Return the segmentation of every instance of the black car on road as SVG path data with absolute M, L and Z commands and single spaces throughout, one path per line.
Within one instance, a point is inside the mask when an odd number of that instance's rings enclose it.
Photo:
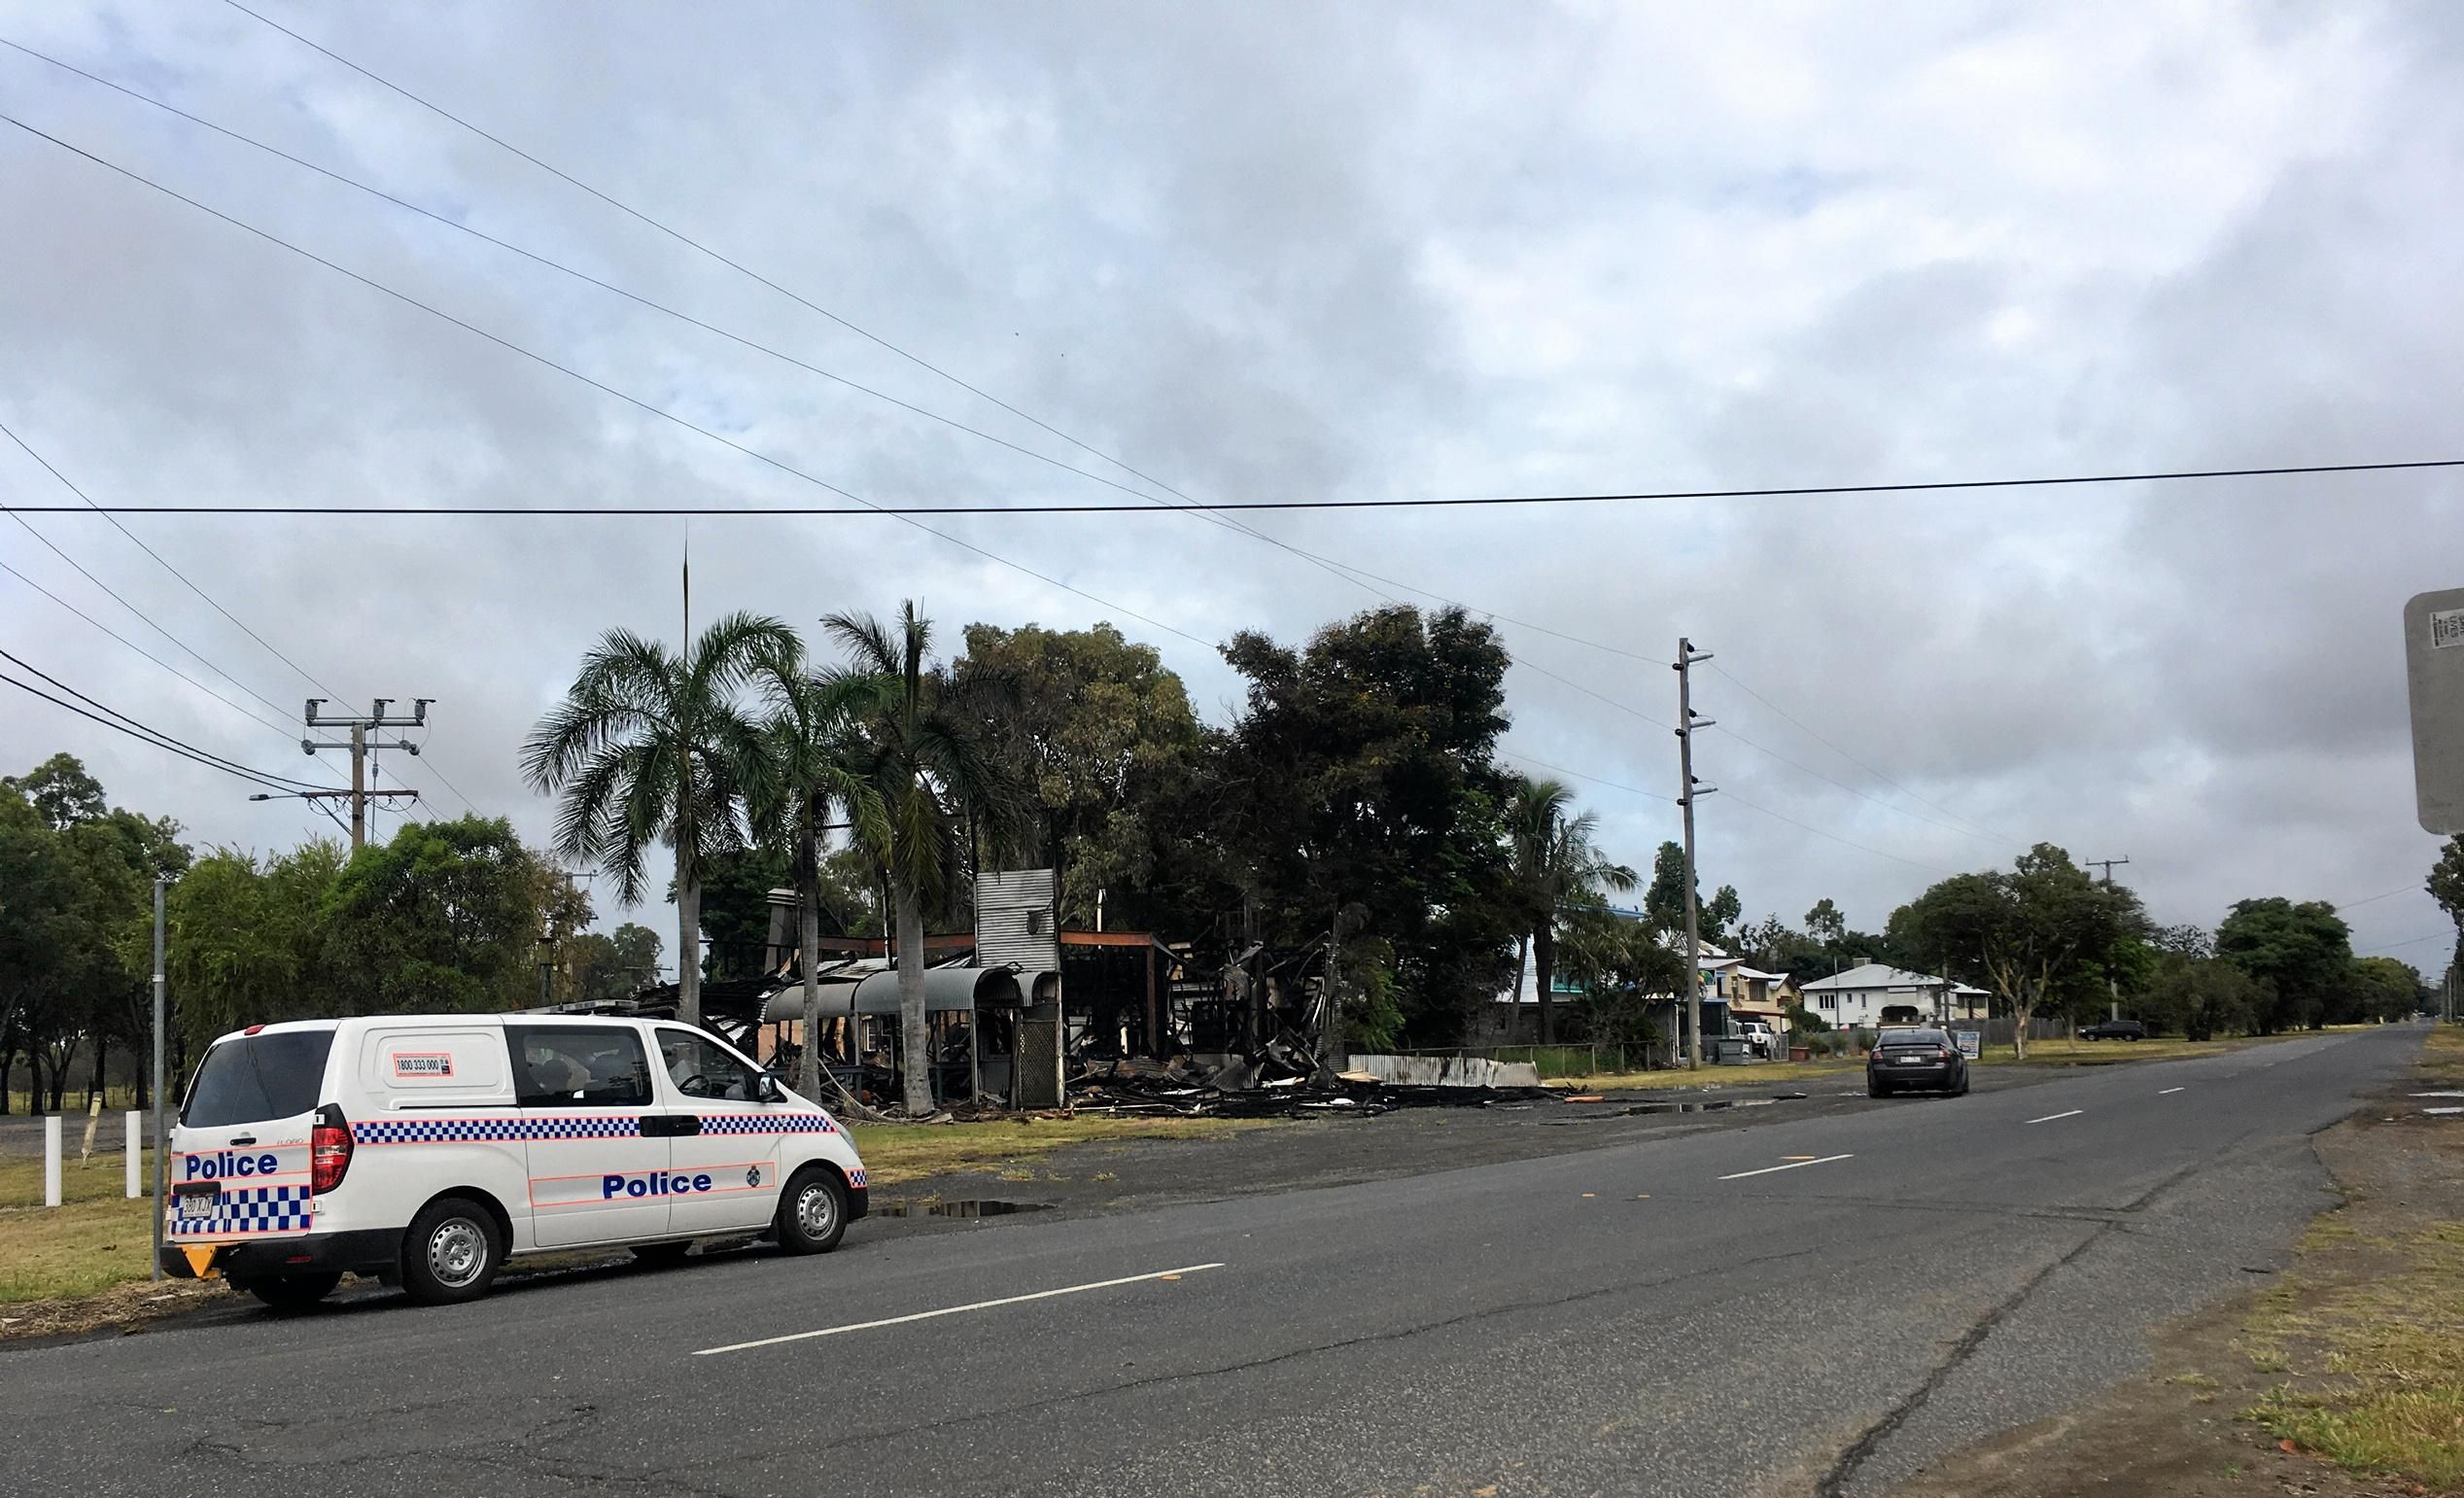
M 1969 1088 L 1968 1063 L 1948 1031 L 1930 1027 L 1880 1029 L 1867 1061 L 1868 1097 L 1879 1097 L 1902 1091 L 1930 1091 L 1955 1096 L 1965 1095 Z
M 2142 1022 L 2136 1020 L 2115 1019 L 2083 1028 L 2079 1033 L 2083 1040 L 2114 1040 L 2136 1041 L 2148 1038 L 2148 1029 Z

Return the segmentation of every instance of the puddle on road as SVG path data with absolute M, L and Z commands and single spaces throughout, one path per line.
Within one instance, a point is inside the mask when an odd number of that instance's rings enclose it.
M 964 1219 L 998 1216 L 1051 1209 L 1051 1203 L 968 1199 L 920 1201 L 902 1199 L 872 1205 L 872 1215 L 894 1217 L 913 1217 L 929 1216 Z

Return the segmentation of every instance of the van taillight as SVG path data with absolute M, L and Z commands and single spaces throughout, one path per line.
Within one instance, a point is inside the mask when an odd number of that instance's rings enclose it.
M 312 1192 L 320 1194 L 336 1190 L 343 1180 L 353 1156 L 353 1143 L 349 1127 L 336 1105 L 327 1104 L 320 1109 L 311 1132 Z

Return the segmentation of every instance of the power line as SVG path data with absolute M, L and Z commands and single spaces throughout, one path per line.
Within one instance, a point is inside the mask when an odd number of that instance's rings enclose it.
M 311 683 L 337 697 L 341 694 L 327 686 L 199 587 L 190 577 L 113 515 L 105 514 L 115 528 L 224 617 L 286 666 Z M 0 432 L 88 507 L 99 509 L 89 496 L 5 422 L 0 420 Z
M 1663 802 L 1673 803 L 1675 798 L 1542 760 L 1515 749 L 1499 748 L 1497 753 L 1552 773 L 1564 775 L 1623 792 Z
M 420 517 L 730 517 L 878 515 L 902 519 L 919 515 L 1008 515 L 1096 514 L 1128 516 L 1174 513 L 1543 505 L 1936 492 L 2464 469 L 2464 458 L 2453 459 L 2148 471 L 1894 483 L 1851 483 L 1775 487 L 1456 497 L 1410 496 L 1357 500 L 1312 499 L 1174 503 L 1159 501 L 1147 505 L 1063 503 L 907 505 L 859 501 L 848 505 L 96 505 L 105 514 Z M 3 121 L 201 210 L 530 358 L 834 493 L 847 491 L 696 427 L 691 423 L 417 301 L 17 121 L 0 114 Z M 86 506 L 26 505 L 26 513 L 84 513 Z M 1468 612 L 1493 612 L 1463 604 Z
M 2 36 L 0 45 L 412 213 L 694 327 L 930 420 L 1129 495 L 1151 505 L 1163 503 L 1147 492 L 1059 460 L 834 372 L 403 198 Z M 1232 519 L 1203 509 L 1191 511 L 1220 526 L 1272 545 L 1395 604 L 1401 601 L 1371 585 L 1371 579 L 1525 629 L 1617 655 L 1644 659 L 1635 652 L 1471 604 L 1314 552 Z M 1040 421 L 1056 435 L 1195 505 L 1197 502 L 1185 492 Z M 311 678 L 312 683 L 337 697 L 342 694 Z
M 2403 941 L 2376 945 L 2366 950 L 2362 955 L 2375 955 L 2440 939 L 2458 940 L 2460 934 L 2455 930 L 2444 930 L 2430 933 Z
M 336 696 L 341 694 L 316 678 L 200 587 L 182 571 L 116 518 L 106 514 L 112 525 L 166 571 L 274 657 L 310 684 Z M 158 624 L 123 597 L 104 584 L 57 545 L 36 531 L 16 512 L 14 506 L 0 505 L 55 554 L 141 620 L 239 689 L 267 707 L 282 711 L 267 698 L 248 687 L 226 670 L 208 659 Z M 0 432 L 89 508 L 101 513 L 101 508 L 87 494 L 46 456 L 28 443 L 20 434 L 4 422 L 0 422 Z M 14 574 L 50 596 L 56 602 L 60 601 L 18 574 Z M 278 730 L 288 732 L 282 725 L 267 723 Z M 229 703 L 227 699 L 215 692 L 217 699 Z M 261 722 L 267 721 L 252 713 L 251 716 Z
M 266 718 L 231 700 L 96 620 L 5 561 L 0 559 L 0 569 L 129 649 L 242 715 L 288 737 L 291 731 L 283 724 Z
M 313 783 L 259 771 L 238 761 L 212 752 L 141 722 L 45 672 L 4 648 L 0 648 L 0 657 L 57 690 L 63 691 L 91 707 L 148 735 L 227 768 L 257 778 L 281 782 L 304 789 L 317 789 Z
M 166 737 L 153 737 L 154 731 L 128 726 L 101 713 L 90 711 L 63 698 L 55 697 L 29 683 L 0 672 L 0 681 L 34 695 L 113 730 L 199 764 L 276 790 L 289 790 L 290 786 L 266 774 L 226 762 Z
M 39 542 L 141 622 L 237 689 L 274 712 L 283 711 L 279 706 L 252 689 L 191 646 L 97 576 L 22 517 L 17 506 L 0 505 L 0 512 L 5 512 Z
M 2416 883 L 2362 898 L 2334 905 L 2329 908 L 2339 914 L 2404 893 L 2421 891 L 2424 887 Z
M 1967 835 L 1985 837 L 2001 844 L 2016 845 L 2020 840 L 1995 831 L 1917 793 L 1787 712 L 1724 667 L 1715 664 L 1710 668 L 1761 705 L 1815 740 L 1899 792 L 1971 830 Z
M 835 513 L 885 512 L 906 518 L 896 507 L 876 505 L 790 465 L 753 449 L 502 337 L 229 215 L 11 117 L 0 114 L 1 120 L 87 160 L 374 290 L 631 404 L 787 473 L 858 503 L 862 510 L 826 510 Z M 951 543 L 1070 593 L 1210 649 L 1212 644 L 1186 631 L 1114 604 L 959 539 L 909 519 L 907 523 Z M 102 506 L 89 504 L 87 507 L 95 510 L 114 509 L 135 512 L 196 512 L 253 509 L 271 514 L 279 508 L 295 508 L 300 512 L 352 513 L 348 506 L 254 507 L 250 506 Z M 1517 661 L 1535 671 L 1655 726 L 1666 727 L 1659 719 L 1548 669 L 1527 661 Z M 1115 512 L 1154 513 L 1128 506 L 1107 505 L 1092 507 Z M 394 507 L 366 507 L 356 512 L 377 513 Z M 1833 838 L 1847 846 L 1863 848 L 1848 839 Z M 691 509 L 669 507 L 673 513 L 690 513 Z M 1196 505 L 1163 508 L 1206 508 Z M 440 510 L 404 512 L 444 513 Z
M 1731 788 L 1723 787 L 1721 793 L 1732 803 L 1827 840 L 1929 873 L 1947 875 L 1955 871 L 1904 857 L 1823 830 L 1738 796 Z
M 780 509 L 777 513 L 882 513 L 971 553 L 1211 650 L 1215 644 L 1188 632 L 1101 598 L 1020 563 L 917 520 L 904 507 L 878 505 L 790 464 L 737 441 L 668 409 L 632 395 L 340 264 L 5 114 L 0 120 L 93 163 L 539 365 L 586 384 L 624 402 L 862 506 L 860 511 L 819 506 L 800 510 Z M 140 507 L 134 511 L 115 506 L 121 512 L 210 512 L 210 507 L 184 509 Z M 1108 506 L 1131 513 L 1151 512 L 1128 506 Z M 688 508 L 671 508 L 670 513 L 690 513 Z M 325 507 L 339 514 L 343 507 Z

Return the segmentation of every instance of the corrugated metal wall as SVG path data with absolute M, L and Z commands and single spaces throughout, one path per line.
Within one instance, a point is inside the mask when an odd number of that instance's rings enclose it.
M 979 875 L 976 883 L 977 964 L 984 967 L 1015 964 L 1024 971 L 1058 971 L 1061 962 L 1056 905 L 1058 889 L 1056 871 L 1050 869 L 992 872 Z

